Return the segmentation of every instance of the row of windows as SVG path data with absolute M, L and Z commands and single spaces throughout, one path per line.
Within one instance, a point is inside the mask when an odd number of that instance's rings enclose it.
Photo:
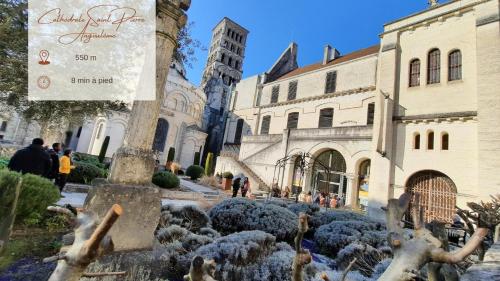
M 328 72 L 326 76 L 325 87 L 325 93 L 334 93 L 336 90 L 336 86 L 337 72 L 335 71 L 331 71 L 333 72 Z M 297 94 L 298 82 L 299 81 L 291 81 L 288 85 L 288 90 L 287 101 L 293 100 L 296 99 Z M 271 98 L 270 103 L 272 104 L 277 103 L 279 99 L 280 85 L 276 85 L 272 87 Z
M 329 128 L 333 127 L 334 108 L 322 108 L 320 112 L 318 124 L 318 128 Z M 299 112 L 293 112 L 288 114 L 287 125 L 286 129 L 296 129 L 298 126 L 299 116 Z M 269 134 L 269 130 L 271 121 L 271 116 L 267 115 L 262 118 L 261 127 L 261 135 Z M 371 102 L 368 106 L 367 117 L 367 125 L 372 125 L 374 120 L 375 104 Z
M 228 36 L 234 40 L 240 43 L 242 43 L 243 39 L 243 36 L 233 30 L 229 28 L 228 28 L 227 32 L 227 36 Z
M 223 64 L 226 64 L 238 70 L 240 69 L 241 62 L 239 60 L 235 59 L 234 60 L 231 56 L 227 56 L 227 61 L 226 59 L 226 55 L 223 53 L 220 60 Z
M 225 40 L 223 46 L 224 47 L 228 49 L 232 52 L 234 52 L 238 53 L 236 54 L 241 56 L 242 52 L 241 51 L 242 49 L 234 44 L 233 43 L 229 43 L 229 42 Z
M 434 150 L 435 134 L 432 130 L 427 133 L 427 150 Z M 445 132 L 441 134 L 441 150 L 448 150 L 449 148 L 449 134 Z M 413 149 L 417 150 L 421 149 L 421 137 L 420 133 L 415 133 L 414 136 Z
M 441 58 L 441 54 L 439 49 L 433 49 L 429 51 L 427 58 L 427 84 L 433 84 L 440 83 Z M 462 80 L 462 56 L 460 50 L 452 50 L 448 55 L 448 81 Z M 420 59 L 416 58 L 410 61 L 409 72 L 409 87 L 414 87 L 420 85 L 420 81 L 421 67 Z
M 199 106 L 196 107 L 191 105 L 187 105 L 185 101 L 181 100 L 182 101 L 179 101 L 175 98 L 171 98 L 167 103 L 167 107 L 173 110 L 175 110 L 181 112 L 186 113 L 192 116 L 197 120 L 200 116 L 201 118 L 202 111 Z

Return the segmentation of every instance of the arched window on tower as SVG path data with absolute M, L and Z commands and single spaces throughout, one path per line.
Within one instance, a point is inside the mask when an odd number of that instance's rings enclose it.
M 441 137 L 441 149 L 444 150 L 448 150 L 449 148 L 449 134 L 447 133 L 443 133 Z
M 419 150 L 420 148 L 420 134 L 418 133 L 417 132 L 414 136 L 414 141 L 413 146 L 415 150 Z
M 235 69 L 239 70 L 239 61 L 236 60 L 235 63 Z
M 431 84 L 440 83 L 440 50 L 438 49 L 432 49 L 428 54 L 428 64 L 427 71 L 428 75 L 427 80 L 428 84 Z
M 225 62 L 225 55 L 226 54 L 222 53 L 220 61 L 223 63 Z
M 434 133 L 433 131 L 429 131 L 427 135 L 427 149 L 429 150 L 433 150 L 434 148 Z
M 460 50 L 455 50 L 451 52 L 450 52 L 448 60 L 448 80 L 450 81 L 461 80 L 462 78 L 462 59 Z
M 228 60 L 228 65 L 231 66 L 232 66 L 232 59 L 230 56 Z

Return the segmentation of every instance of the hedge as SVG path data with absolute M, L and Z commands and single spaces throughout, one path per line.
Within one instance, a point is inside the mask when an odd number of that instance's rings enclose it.
M 154 174 L 152 180 L 153 183 L 159 187 L 169 189 L 179 187 L 180 183 L 180 181 L 178 177 L 172 173 L 167 171 L 163 171 Z
M 5 170 L 1 170 L 0 173 L 0 189 L 16 183 L 18 178 L 22 177 L 23 180 L 17 206 L 16 217 L 16 222 L 29 223 L 34 224 L 38 222 L 46 211 L 47 207 L 56 203 L 60 198 L 59 190 L 52 182 L 47 179 L 35 175 L 29 174 L 22 175 L 18 173 Z
M 73 169 L 69 175 L 68 182 L 75 183 L 85 184 L 89 184 L 96 178 L 107 178 L 107 170 L 103 169 L 96 165 L 86 162 L 75 161 L 75 169 Z
M 190 177 L 192 181 L 193 180 L 196 180 L 203 176 L 205 173 L 203 167 L 196 165 L 191 165 L 193 166 L 189 166 L 186 171 L 186 175 Z

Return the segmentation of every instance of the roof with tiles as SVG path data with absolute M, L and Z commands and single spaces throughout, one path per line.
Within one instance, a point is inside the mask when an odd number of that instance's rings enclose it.
M 274 81 L 278 81 L 293 77 L 298 75 L 317 70 L 324 68 L 341 63 L 371 55 L 379 52 L 380 45 L 375 45 L 364 49 L 358 50 L 335 59 L 326 64 L 322 64 L 321 62 L 313 64 L 298 68 L 282 76 Z

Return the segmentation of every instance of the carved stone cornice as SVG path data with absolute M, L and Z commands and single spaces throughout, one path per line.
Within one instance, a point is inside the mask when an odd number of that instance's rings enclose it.
M 157 24 L 157 28 L 156 32 L 157 36 L 163 37 L 172 42 L 176 47 L 177 43 L 177 39 L 171 34 L 177 34 L 178 30 L 184 27 L 187 21 L 187 16 L 184 12 L 189 8 L 191 1 L 189 0 L 157 0 L 156 3 L 157 17 L 157 21 L 165 21 L 164 18 L 169 18 L 173 19 L 176 23 L 176 28 L 179 29 L 173 32 L 170 29 L 173 27 L 166 24 Z
M 409 123 L 444 122 L 460 121 L 477 120 L 477 111 L 465 111 L 463 112 L 453 112 L 443 113 L 427 114 L 407 116 L 394 116 L 392 120 L 396 122 Z

